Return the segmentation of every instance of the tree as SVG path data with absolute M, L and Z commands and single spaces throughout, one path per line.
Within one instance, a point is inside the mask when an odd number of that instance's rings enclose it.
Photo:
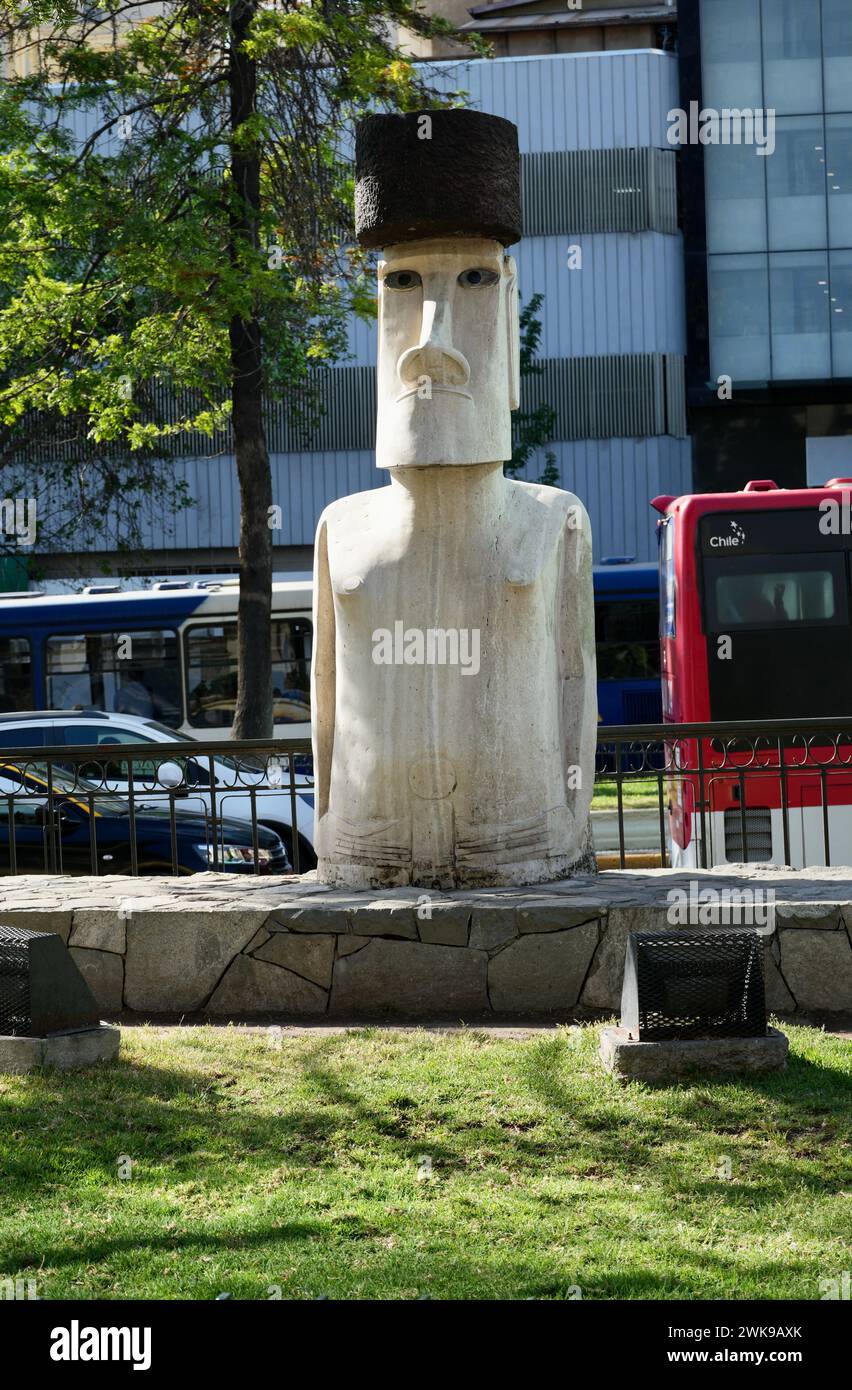
M 346 315 L 373 306 L 364 258 L 339 235 L 349 224 L 353 182 L 346 152 L 351 122 L 367 109 L 414 109 L 441 104 L 425 68 L 408 63 L 389 35 L 396 25 L 421 34 L 456 33 L 445 21 L 426 18 L 406 0 L 185 0 L 148 6 L 123 0 L 77 5 L 60 0 L 7 0 L 0 22 L 0 55 L 14 71 L 0 95 L 0 225 L 0 352 L 0 423 L 16 449 L 26 434 L 42 440 L 68 424 L 92 451 L 145 461 L 156 489 L 167 474 L 169 452 L 181 439 L 230 430 L 241 494 L 239 666 L 235 737 L 269 736 L 272 726 L 270 630 L 273 501 L 263 402 L 310 386 L 313 369 L 342 355 Z M 63 510 L 67 481 L 53 474 Z
M 550 405 L 543 403 L 531 410 L 521 409 L 514 413 L 513 430 L 515 441 L 512 458 L 505 468 L 506 475 L 516 478 L 521 470 L 525 470 L 533 454 L 552 440 L 557 425 L 557 414 Z M 539 292 L 534 295 L 522 309 L 520 315 L 520 378 L 542 375 L 543 368 L 536 360 L 540 344 L 542 324 L 537 315 L 545 297 Z M 559 486 L 561 480 L 556 463 L 556 455 L 550 450 L 545 451 L 545 468 L 537 482 L 551 486 Z

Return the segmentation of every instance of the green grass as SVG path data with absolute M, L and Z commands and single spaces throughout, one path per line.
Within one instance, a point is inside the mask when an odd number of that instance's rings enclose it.
M 764 1078 L 709 1080 L 660 1088 L 622 1086 L 602 1072 L 596 1060 L 597 1029 L 586 1026 L 513 1041 L 468 1030 L 450 1035 L 374 1030 L 283 1038 L 237 1029 L 126 1029 L 119 1063 L 86 1073 L 0 1077 L 0 1277 L 35 1277 L 44 1298 L 209 1298 L 226 1289 L 238 1298 L 265 1298 L 278 1285 L 284 1298 L 351 1298 L 562 1299 L 579 1285 L 584 1299 L 819 1299 L 819 1281 L 848 1270 L 852 1203 L 848 1142 L 852 1046 L 816 1030 L 789 1027 L 793 1053 L 786 1073 Z M 123 1154 L 135 1160 L 132 1179 L 119 1181 L 116 1165 Z M 731 1180 L 717 1176 L 727 1156 Z M 432 1178 L 418 1176 L 429 1158 Z
M 659 803 L 658 782 L 656 778 L 623 779 L 622 786 L 623 790 L 622 797 L 624 809 L 640 809 L 649 808 L 658 809 Z M 617 785 L 615 781 L 597 780 L 591 809 L 617 811 Z M 667 790 L 664 782 L 663 791 L 664 806 L 667 800 Z

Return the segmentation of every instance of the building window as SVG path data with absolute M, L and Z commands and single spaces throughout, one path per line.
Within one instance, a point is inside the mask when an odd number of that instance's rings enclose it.
M 704 105 L 719 110 L 723 108 L 758 108 L 762 106 L 762 83 L 760 5 L 759 0 L 701 0 L 701 35 Z M 683 94 L 688 97 L 696 94 Z
M 755 146 L 719 145 L 706 147 L 704 159 L 705 166 L 708 250 L 713 253 L 764 251 L 767 246 L 767 213 L 765 179 L 768 167 L 774 160 L 757 154 Z
M 769 248 L 775 250 L 822 248 L 827 245 L 825 138 L 822 117 L 789 117 L 778 119 L 776 125 L 776 147 L 772 156 L 766 158 L 767 182 Z
M 772 378 L 777 379 L 823 379 L 831 377 L 828 277 L 828 257 L 823 253 L 798 252 L 770 257 L 770 287 L 772 342 Z
M 712 353 L 711 367 L 713 379 L 725 374 L 735 381 L 765 382 L 770 376 L 768 274 L 766 257 L 762 255 L 710 256 L 709 269 L 709 306 Z
M 852 248 L 852 115 L 835 115 L 826 118 L 826 183 L 828 191 L 829 245 L 833 247 Z M 848 98 L 852 105 L 852 90 Z M 850 71 L 850 84 L 852 84 L 852 71 Z
M 830 112 L 849 111 L 852 106 L 852 22 L 849 0 L 822 0 L 822 20 L 825 84 L 825 109 Z
M 777 110 L 778 114 L 819 112 L 823 109 L 822 68 L 818 6 L 810 0 L 762 0 L 762 17 L 764 82 L 763 107 Z
M 832 337 L 833 376 L 852 378 L 852 250 L 832 252 L 830 263 L 830 321 Z
M 705 151 L 711 378 L 727 373 L 736 381 L 811 380 L 852 376 L 849 274 L 852 236 L 852 0 L 701 0 L 702 63 L 705 107 L 763 108 L 776 110 L 774 152 L 757 158 L 753 147 L 708 146 Z

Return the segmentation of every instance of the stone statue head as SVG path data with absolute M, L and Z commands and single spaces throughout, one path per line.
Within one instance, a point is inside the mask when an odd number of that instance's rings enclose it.
M 520 237 L 518 146 L 516 127 L 500 118 L 462 110 L 370 117 L 357 130 L 356 228 L 362 245 L 385 248 L 379 264 L 379 315 L 377 461 L 379 467 L 459 465 L 504 461 L 511 456 L 511 410 L 518 407 L 519 377 L 518 289 L 515 263 L 504 248 Z

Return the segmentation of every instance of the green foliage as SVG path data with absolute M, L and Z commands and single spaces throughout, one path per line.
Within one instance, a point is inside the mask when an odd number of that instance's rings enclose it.
M 243 4 L 253 16 L 242 51 L 256 63 L 257 95 L 252 112 L 232 130 L 229 83 L 234 60 L 231 4 L 226 0 L 172 0 L 160 14 L 128 28 L 126 0 L 77 5 L 7 3 L 0 18 L 0 63 L 26 52 L 40 59 L 30 74 L 12 75 L 0 92 L 0 463 L 4 496 L 45 492 L 40 538 L 82 545 L 81 530 L 96 532 L 108 525 L 101 495 L 120 458 L 138 452 L 148 460 L 135 481 L 167 511 L 177 501 L 170 462 L 182 436 L 208 436 L 226 426 L 233 384 L 229 330 L 234 320 L 259 324 L 263 354 L 263 391 L 269 400 L 296 389 L 307 402 L 315 370 L 343 356 L 349 311 L 369 312 L 371 294 L 364 255 L 340 244 L 339 229 L 350 224 L 351 174 L 341 157 L 350 123 L 369 107 L 405 108 L 438 104 L 422 66 L 410 64 L 388 39 L 389 21 L 429 34 L 432 22 L 401 0 L 293 0 L 275 7 Z M 259 198 L 250 200 L 234 174 L 240 160 L 257 163 Z M 136 512 L 131 496 L 117 519 L 117 539 L 132 537 Z M 55 504 L 70 465 L 74 512 Z M 70 138 L 69 128 L 85 119 L 90 133 L 81 147 Z M 42 24 L 37 52 L 27 30 Z
M 515 478 L 526 469 L 532 456 L 553 439 L 558 417 L 552 407 L 544 403 L 531 410 L 519 410 L 514 414 L 513 423 L 514 444 L 512 458 L 505 468 L 506 475 Z M 536 361 L 541 340 L 542 322 L 537 316 L 545 297 L 539 292 L 532 296 L 520 312 L 520 374 L 522 382 L 525 377 L 541 375 L 543 369 Z M 545 468 L 537 481 L 548 486 L 559 486 L 561 481 L 554 452 L 545 450 Z

